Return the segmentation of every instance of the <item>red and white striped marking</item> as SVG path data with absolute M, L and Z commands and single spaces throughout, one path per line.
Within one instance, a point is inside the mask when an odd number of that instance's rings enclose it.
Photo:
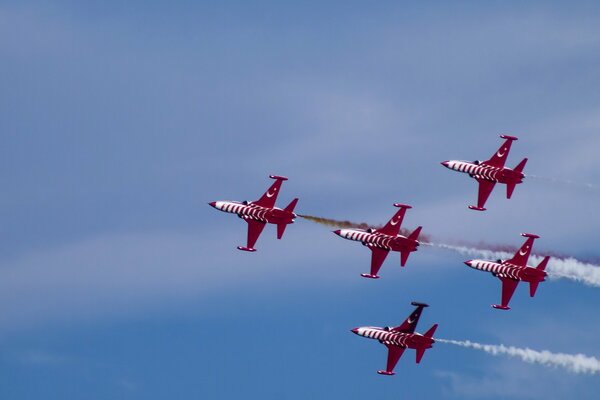
M 236 202 L 228 201 L 217 201 L 214 206 L 215 208 L 225 212 L 236 214 L 243 218 L 250 218 L 258 221 L 267 222 L 266 217 L 266 213 L 270 210 L 250 203 L 248 205 Z
M 376 232 L 370 233 L 362 230 L 348 229 L 341 229 L 339 235 L 340 236 L 349 240 L 357 241 L 384 249 L 388 250 L 392 250 L 391 243 L 394 237 L 387 235 L 381 234 Z M 400 237 L 404 238 L 404 236 L 399 235 L 396 237 Z
M 470 162 L 451 160 L 453 161 L 448 161 L 447 166 L 450 169 L 461 172 L 469 174 L 476 178 L 481 178 L 497 182 L 499 181 L 502 169 L 485 165 L 480 164 L 478 165 Z
M 506 277 L 514 279 L 520 280 L 520 271 L 525 268 L 506 263 L 501 264 L 499 263 L 481 260 L 470 260 L 468 265 L 472 268 L 492 273 L 497 275 L 501 277 Z
M 407 341 L 413 334 L 397 332 L 388 331 L 382 328 L 376 327 L 361 327 L 357 329 L 356 333 L 361 336 L 369 338 L 378 340 L 386 344 L 390 344 L 403 347 L 408 347 Z

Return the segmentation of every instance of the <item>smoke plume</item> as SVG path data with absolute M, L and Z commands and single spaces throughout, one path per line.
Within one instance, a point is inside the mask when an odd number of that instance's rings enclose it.
M 325 218 L 315 216 L 303 215 L 297 215 L 303 218 L 319 224 L 331 227 L 344 228 L 350 228 L 367 229 L 372 226 L 364 222 L 360 223 L 350 221 L 346 220 L 343 221 Z M 377 228 L 376 226 L 372 228 Z
M 505 355 L 518 358 L 525 362 L 535 364 L 539 364 L 556 368 L 560 367 L 577 374 L 583 373 L 590 374 L 595 374 L 600 373 L 600 360 L 594 357 L 587 356 L 583 354 L 577 354 L 553 353 L 546 350 L 538 351 L 527 348 L 519 348 L 511 346 L 482 344 L 469 341 L 463 341 L 440 339 L 435 338 L 437 342 L 452 344 L 463 347 L 481 350 L 493 355 Z
M 364 222 L 355 222 L 347 220 L 338 220 L 306 215 L 298 215 L 298 216 L 316 223 L 327 226 L 332 227 L 346 229 L 350 228 L 361 229 L 365 230 L 369 228 L 380 229 L 384 226 L 382 224 L 376 225 L 371 225 Z M 423 244 L 429 244 L 430 237 L 422 233 L 419 236 L 419 241 Z M 401 228 L 399 233 L 404 236 L 407 237 L 413 232 L 409 230 L 404 228 Z
M 563 256 L 551 256 L 546 270 L 551 278 L 564 278 L 583 283 L 590 286 L 600 287 L 600 265 L 595 264 L 579 260 L 573 257 Z M 513 257 L 514 252 L 502 250 L 492 250 L 473 247 L 442 244 L 436 243 L 434 246 L 454 251 L 469 257 L 478 257 L 491 260 L 496 259 L 501 259 L 505 260 Z M 530 259 L 532 264 L 537 265 L 544 257 L 531 254 Z
M 549 182 L 572 186 L 576 186 L 587 189 L 591 191 L 596 191 L 600 188 L 598 186 L 591 183 L 580 182 L 567 179 L 563 179 L 551 177 L 547 177 L 534 175 L 526 175 L 526 177 Z

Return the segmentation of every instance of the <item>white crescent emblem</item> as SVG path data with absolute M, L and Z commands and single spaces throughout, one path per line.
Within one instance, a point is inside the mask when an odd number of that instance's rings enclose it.
M 389 222 L 391 223 L 390 224 L 393 226 L 394 226 L 398 224 L 399 220 L 393 220 Z
M 411 320 L 410 317 L 407 321 L 408 324 L 412 324 L 414 321 L 414 319 Z
M 273 197 L 275 195 L 276 191 L 276 189 L 274 189 L 273 193 L 267 192 L 266 196 L 269 198 Z
M 524 250 L 520 251 L 519 250 L 519 254 L 522 256 L 525 256 L 526 255 L 529 248 L 529 246 L 526 246 Z
M 502 149 L 502 152 L 499 150 L 496 155 L 500 158 L 502 158 L 506 153 L 506 149 L 504 149 L 506 148 Z

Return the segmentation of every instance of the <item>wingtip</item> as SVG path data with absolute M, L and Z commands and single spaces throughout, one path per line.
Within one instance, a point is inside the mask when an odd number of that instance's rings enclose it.
M 475 206 L 471 205 L 469 205 L 468 208 L 472 210 L 481 211 L 486 211 L 486 208 L 482 207 Z

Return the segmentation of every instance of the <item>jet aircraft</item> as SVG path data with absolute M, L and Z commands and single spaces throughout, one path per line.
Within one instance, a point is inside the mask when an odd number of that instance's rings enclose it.
M 507 198 L 510 199 L 514 190 L 516 185 L 522 183 L 524 177 L 523 170 L 528 158 L 524 158 L 513 170 L 504 166 L 509 153 L 512 142 L 519 139 L 513 136 L 500 135 L 505 141 L 495 154 L 488 161 L 476 161 L 472 162 L 453 160 L 445 161 L 440 164 L 452 170 L 467 173 L 479 183 L 478 199 L 477 206 L 470 205 L 469 208 L 473 210 L 486 211 L 485 204 L 496 183 L 506 184 L 507 188 Z
M 248 223 L 247 246 L 238 246 L 239 250 L 254 252 L 255 250 L 254 246 L 264 228 L 266 223 L 277 224 L 277 238 L 281 239 L 288 224 L 293 223 L 297 215 L 293 212 L 299 198 L 292 200 L 288 206 L 283 209 L 275 207 L 275 203 L 279 193 L 282 183 L 289 178 L 281 176 L 271 175 L 269 177 L 275 181 L 260 199 L 252 202 L 220 201 L 210 202 L 209 205 L 221 211 L 236 214 Z
M 401 208 L 396 213 L 384 227 L 379 229 L 370 228 L 366 230 L 360 229 L 341 229 L 333 232 L 341 237 L 349 240 L 360 241 L 372 251 L 371 264 L 371 268 L 370 273 L 361 274 L 363 277 L 376 279 L 380 277 L 377 274 L 390 250 L 400 252 L 401 258 L 401 266 L 405 266 L 410 253 L 417 250 L 419 244 L 418 237 L 422 228 L 421 225 L 407 237 L 399 234 L 400 229 L 406 210 L 412 208 L 411 206 L 395 203 L 394 206 Z
M 477 259 L 465 261 L 466 265 L 472 268 L 484 271 L 490 272 L 501 280 L 502 284 L 502 297 L 500 305 L 492 305 L 495 309 L 510 310 L 508 304 L 519 282 L 524 281 L 530 283 L 530 297 L 534 297 L 539 283 L 544 281 L 547 274 L 545 271 L 550 256 L 546 256 L 536 268 L 527 265 L 534 241 L 539 236 L 523 232 L 520 236 L 527 237 L 526 241 L 510 260 L 498 260 L 495 262 L 480 260 Z
M 381 375 L 394 375 L 393 370 L 404 351 L 408 348 L 416 350 L 416 364 L 420 362 L 426 350 L 430 348 L 435 341 L 433 337 L 438 324 L 435 324 L 424 334 L 415 333 L 415 329 L 418 323 L 423 308 L 429 306 L 423 303 L 413 302 L 411 304 L 417 307 L 401 325 L 392 328 L 388 327 L 370 327 L 372 326 L 354 328 L 351 331 L 357 335 L 377 340 L 388 348 L 387 364 L 386 369 L 377 371 Z

